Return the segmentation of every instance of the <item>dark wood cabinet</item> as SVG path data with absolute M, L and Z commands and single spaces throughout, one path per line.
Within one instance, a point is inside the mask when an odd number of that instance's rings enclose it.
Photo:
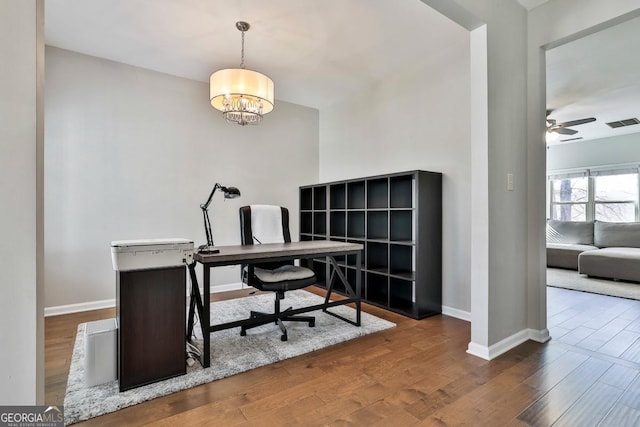
M 300 240 L 334 240 L 364 244 L 362 280 L 364 301 L 417 319 L 441 313 L 442 285 L 442 174 L 428 171 L 411 171 L 300 187 Z M 306 261 L 305 265 L 315 271 L 319 281 L 318 286 L 327 288 L 333 267 L 322 260 Z M 345 257 L 337 261 L 349 280 L 356 278 L 353 257 Z M 334 290 L 343 291 L 339 281 L 334 284 Z
M 118 327 L 118 374 L 120 391 L 126 390 L 186 373 L 186 358 L 185 354 L 186 340 L 185 326 L 186 320 L 186 267 L 170 267 L 156 269 L 116 272 L 116 304 Z

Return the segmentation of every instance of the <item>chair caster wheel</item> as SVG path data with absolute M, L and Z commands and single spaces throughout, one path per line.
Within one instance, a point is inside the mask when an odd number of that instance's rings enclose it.
M 310 321 L 308 325 L 310 326 L 308 327 L 315 327 L 315 321 Z
M 240 336 L 246 336 L 246 331 L 241 329 Z
M 287 341 L 288 339 L 287 335 L 281 335 L 281 341 Z

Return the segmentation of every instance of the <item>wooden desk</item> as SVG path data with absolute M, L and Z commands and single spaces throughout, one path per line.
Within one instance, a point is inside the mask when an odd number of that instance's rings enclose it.
M 220 330 L 255 324 L 266 319 L 272 320 L 301 313 L 322 309 L 322 311 L 341 319 L 356 326 L 360 326 L 361 318 L 361 265 L 363 245 L 351 243 L 322 240 L 299 242 L 253 245 L 221 246 L 217 247 L 221 252 L 214 254 L 195 254 L 195 261 L 189 268 L 192 282 L 191 299 L 189 314 L 187 337 L 191 339 L 194 322 L 194 311 L 198 309 L 203 338 L 203 349 L 201 363 L 205 368 L 210 366 L 210 333 Z M 289 310 L 276 314 L 272 314 L 256 319 L 247 319 L 209 326 L 210 312 L 210 269 L 214 267 L 243 264 L 253 264 L 274 261 L 283 261 L 297 259 L 319 258 L 324 256 L 334 267 L 324 303 L 313 306 Z M 356 255 L 356 280 L 355 289 L 349 283 L 333 257 L 341 255 Z M 349 320 L 335 313 L 328 311 L 328 308 L 355 302 L 356 310 L 356 321 Z M 337 301 L 329 301 L 332 291 L 334 275 L 338 276 L 345 286 L 348 298 Z M 203 293 L 200 299 L 195 269 L 196 262 L 203 264 Z

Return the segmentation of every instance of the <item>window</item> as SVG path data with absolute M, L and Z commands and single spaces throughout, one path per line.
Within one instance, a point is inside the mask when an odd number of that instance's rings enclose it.
M 595 219 L 610 222 L 632 222 L 636 220 L 636 210 L 638 198 L 638 173 L 626 173 L 628 174 L 607 175 L 601 176 L 597 174 L 594 178 L 595 206 Z
M 551 184 L 551 215 L 552 219 L 558 219 L 568 221 L 586 221 L 588 194 L 588 177 L 577 177 L 573 178 L 567 177 L 568 178 L 554 179 L 550 180 Z
M 609 222 L 631 222 L 639 220 L 638 204 L 640 187 L 639 182 L 638 168 L 628 169 L 612 170 L 588 170 L 569 174 L 549 176 L 549 211 L 551 219 L 571 221 L 599 220 Z

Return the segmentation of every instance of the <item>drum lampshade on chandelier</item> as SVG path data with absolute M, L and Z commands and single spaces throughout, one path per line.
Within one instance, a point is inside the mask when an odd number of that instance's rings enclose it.
M 240 68 L 232 69 L 224 69 L 214 72 L 210 77 L 210 101 L 212 106 L 223 113 L 223 117 L 229 122 L 243 125 L 260 123 L 264 115 L 272 111 L 274 104 L 274 85 L 272 80 L 265 75 L 255 71 L 245 69 L 244 62 L 244 34 L 251 27 L 248 23 L 240 21 L 236 23 L 236 28 L 242 32 L 242 47 Z

